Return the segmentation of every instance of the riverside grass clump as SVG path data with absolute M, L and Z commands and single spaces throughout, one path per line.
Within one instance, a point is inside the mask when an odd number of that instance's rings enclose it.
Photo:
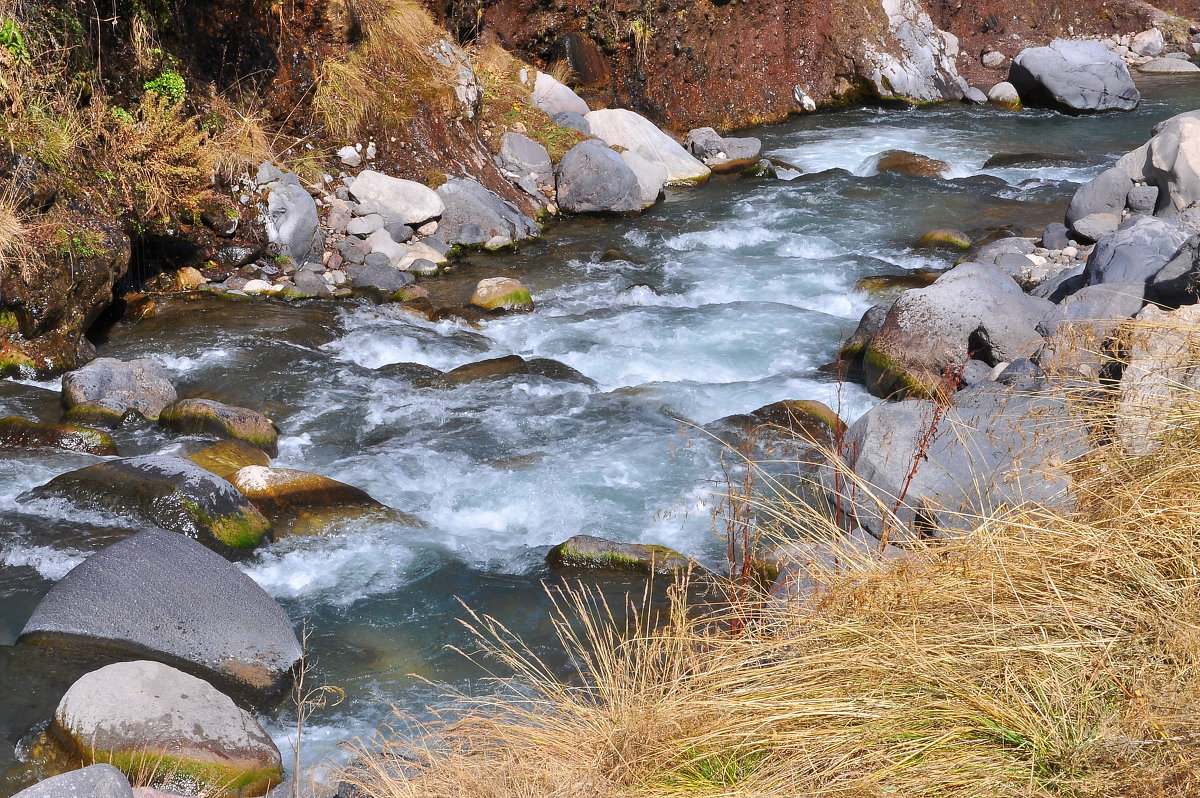
M 687 585 L 675 585 L 670 610 L 654 620 L 646 609 L 623 616 L 585 588 L 557 593 L 556 630 L 574 673 L 555 672 L 496 620 L 472 614 L 467 621 L 497 672 L 514 674 L 494 696 L 463 698 L 457 713 L 413 743 L 394 738 L 365 747 L 345 777 L 370 798 L 478 796 L 737 796 L 1084 797 L 1176 798 L 1200 791 L 1200 445 L 1200 398 L 1180 384 L 1174 402 L 1158 402 L 1157 413 L 1171 422 L 1171 432 L 1150 455 L 1129 458 L 1111 438 L 1110 418 L 1080 397 L 1076 423 L 1088 425 L 1099 444 L 1072 468 L 1075 502 L 1069 511 L 1024 505 L 975 519 L 971 531 L 921 543 L 896 560 L 848 547 L 811 574 L 815 590 L 789 603 L 760 591 L 726 590 L 737 602 L 689 607 Z M 830 538 L 838 531 L 832 521 L 782 489 L 773 495 L 756 488 L 755 513 L 767 530 L 788 527 L 789 537 Z

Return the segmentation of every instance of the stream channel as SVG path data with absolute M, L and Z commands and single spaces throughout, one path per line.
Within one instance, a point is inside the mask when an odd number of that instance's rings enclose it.
M 860 278 L 950 266 L 953 255 L 914 251 L 912 243 L 931 228 L 957 227 L 977 238 L 1000 230 L 1033 235 L 1061 216 L 1075 187 L 1147 138 L 1154 123 L 1200 104 L 1200 85 L 1190 78 L 1143 81 L 1144 102 L 1136 112 L 1085 117 L 952 105 L 910 110 L 861 108 L 807 116 L 747 133 L 762 138 L 764 153 L 802 168 L 778 180 L 718 178 L 699 188 L 668 190 L 666 200 L 636 218 L 564 220 L 516 254 L 469 256 L 441 290 L 464 290 L 482 277 L 513 273 L 529 286 L 538 309 L 483 324 L 430 323 L 371 302 L 165 301 L 157 318 L 113 330 L 99 349 L 103 357 L 152 357 L 168 368 L 182 397 L 193 391 L 268 413 L 282 429 L 277 465 L 315 471 L 362 488 L 380 501 L 420 517 L 424 528 L 354 521 L 321 536 L 286 538 L 239 565 L 308 629 L 314 679 L 343 687 L 347 701 L 312 717 L 304 755 L 312 762 L 390 719 L 392 705 L 417 714 L 443 700 L 444 685 L 469 691 L 487 689 L 483 671 L 450 647 L 471 648 L 459 601 L 500 620 L 553 662 L 555 654 L 543 583 L 562 579 L 543 563 L 549 547 L 575 534 L 663 544 L 720 568 L 725 545 L 714 535 L 711 513 L 722 472 L 720 447 L 701 426 L 782 399 L 820 399 L 852 422 L 875 402 L 859 385 L 841 386 L 823 369 L 876 297 L 855 288 Z M 10 795 L 30 780 L 17 755 L 19 740 L 50 715 L 75 672 L 30 662 L 13 643 L 40 597 L 74 566 L 130 529 L 128 520 L 83 512 L 62 502 L 21 502 L 24 491 L 98 459 L 87 455 L 0 452 L 0 796 Z M 559 360 L 591 382 L 520 375 L 448 388 L 417 386 L 407 362 L 447 369 L 508 353 Z M 58 420 L 58 379 L 0 382 L 0 414 Z M 116 432 L 122 455 L 192 452 L 206 442 L 142 425 Z M 874 156 L 889 149 L 911 150 L 949 163 L 947 180 L 874 173 Z M 263 719 L 290 763 L 289 707 L 285 704 Z M 643 590 L 639 576 L 590 575 L 612 596 Z M 984 168 L 991 155 L 1049 153 L 1006 168 Z

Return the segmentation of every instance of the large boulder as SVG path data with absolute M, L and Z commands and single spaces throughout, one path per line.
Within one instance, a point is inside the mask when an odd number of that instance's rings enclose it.
M 273 421 L 256 411 L 206 399 L 186 399 L 174 403 L 163 410 L 159 418 L 160 426 L 178 432 L 189 434 L 205 434 L 223 438 L 238 439 L 254 445 L 271 455 L 276 453 L 279 432 Z
M 100 430 L 78 425 L 39 423 L 15 416 L 0 417 L 0 449 L 34 450 L 43 449 L 59 449 L 103 456 L 117 455 L 117 447 L 111 435 Z
M 552 117 L 560 113 L 571 112 L 586 116 L 591 110 L 585 101 L 580 98 L 574 91 L 548 74 L 539 71 L 536 76 L 532 96 L 533 102 L 543 111 Z
M 1152 137 L 1144 144 L 1119 159 L 1115 166 L 1136 181 L 1143 181 L 1159 189 L 1155 214 L 1163 217 L 1176 218 L 1200 200 L 1200 109 L 1176 115 L 1155 126 Z
M 1176 307 L 1187 304 L 1195 304 L 1200 295 L 1200 235 L 1190 237 L 1176 253 L 1146 284 L 1146 295 L 1150 301 L 1166 307 Z
M 1142 310 L 1146 288 L 1144 282 L 1108 283 L 1086 286 L 1063 299 L 1038 325 L 1038 329 L 1047 339 L 1036 358 L 1038 366 L 1047 374 L 1098 379 L 1101 368 L 1108 359 L 1110 341 L 1122 324 Z
M 383 505 L 361 489 L 315 473 L 292 469 L 249 465 L 228 476 L 230 483 L 271 520 L 277 536 L 286 534 L 299 535 L 318 533 L 341 521 L 370 517 L 412 525 L 419 524 L 413 518 Z
M 1141 311 L 1125 343 L 1128 349 L 1128 360 L 1120 381 L 1115 419 L 1117 437 L 1126 453 L 1133 456 L 1149 454 L 1159 447 L 1163 438 L 1176 430 L 1169 409 L 1184 407 L 1195 410 L 1200 389 L 1200 362 L 1195 355 L 1200 349 L 1200 305 L 1189 305 L 1174 311 L 1164 311 L 1152 305 Z
M 646 205 L 642 189 L 637 176 L 620 155 L 600 141 L 589 139 L 571 148 L 563 157 L 556 169 L 557 194 L 559 206 L 562 210 L 573 213 L 598 212 L 625 212 L 642 210 Z
M 620 154 L 622 159 L 635 174 L 640 188 L 642 204 L 647 207 L 656 203 L 667 182 L 667 170 L 661 163 L 650 161 L 637 153 L 627 150 Z
M 1125 206 L 1127 197 L 1133 186 L 1133 181 L 1121 170 L 1112 167 L 1080 187 L 1073 196 L 1066 213 L 1066 226 L 1077 233 L 1076 223 L 1088 216 L 1095 214 L 1111 214 L 1119 218 Z
M 944 177 L 949 172 L 949 163 L 920 154 L 902 150 L 892 149 L 879 154 L 874 165 L 877 171 L 883 173 L 891 173 L 934 178 Z
M 16 794 L 13 798 L 134 798 L 134 793 L 129 781 L 122 772 L 110 764 L 95 764 L 47 778 Z
M 176 400 L 177 394 L 164 369 L 150 359 L 137 359 L 125 362 L 110 358 L 98 358 L 79 369 L 63 376 L 62 383 L 62 399 L 70 417 L 82 421 L 106 422 L 115 427 L 126 414 L 132 411 L 152 420 L 157 419 L 163 408 Z
M 270 528 L 266 518 L 229 484 L 189 460 L 180 457 L 151 455 L 111 460 L 63 474 L 30 492 L 36 498 L 62 498 L 80 506 L 108 511 L 195 539 L 225 556 L 233 558 L 244 557 L 265 540 L 269 540 Z
M 548 563 L 557 568 L 594 568 L 624 570 L 637 570 L 649 573 L 668 573 L 689 568 L 689 559 L 665 546 L 631 543 L 622 543 L 588 535 L 576 535 L 552 548 L 547 556 Z
M 993 264 L 963 263 L 943 275 L 927 288 L 904 291 L 889 309 L 878 331 L 871 337 L 863 352 L 863 365 L 868 389 L 877 396 L 909 395 L 934 396 L 953 388 L 954 372 L 972 358 L 993 365 L 1029 355 L 1042 340 L 1034 327 L 1053 307 L 1049 301 L 1026 295 L 1013 279 Z
M 349 191 L 359 202 L 372 204 L 375 210 L 389 221 L 414 227 L 440 216 L 444 210 L 442 199 L 431 189 L 414 181 L 397 178 L 372 170 L 364 170 L 349 184 Z
M 1135 282 L 1149 282 L 1173 259 L 1196 231 L 1176 220 L 1139 216 L 1131 219 L 1114 232 L 1103 237 L 1098 241 L 1087 260 L 1083 278 L 1087 284 Z
M 1009 82 L 1016 88 L 1024 105 L 1053 107 L 1071 113 L 1080 113 L 1135 109 L 1140 101 L 1140 94 L 1123 60 L 1099 42 L 1056 39 L 1049 46 L 1028 48 L 1019 53 L 1010 67 Z
M 853 471 L 834 480 L 832 466 L 820 476 L 830 501 L 875 537 L 902 545 L 941 531 L 971 528 L 984 516 L 1000 507 L 1026 503 L 1052 505 L 1068 501 L 1069 478 L 1063 466 L 1087 451 L 1086 430 L 1072 421 L 1066 401 L 1044 393 L 1031 393 L 990 382 L 959 392 L 948 408 L 924 399 L 878 404 L 848 429 L 842 448 L 846 462 L 839 467 Z
M 262 186 L 266 207 L 261 217 L 268 240 L 277 246 L 282 254 L 290 255 L 298 264 L 306 261 L 318 244 L 318 212 L 314 199 L 300 183 L 295 174 L 287 173 L 276 180 L 271 181 Z
M 64 650 L 64 657 L 88 656 L 120 659 L 152 657 L 229 688 L 256 697 L 273 696 L 290 682 L 290 670 L 303 654 L 286 612 L 240 569 L 203 546 L 181 535 L 148 529 L 91 555 L 51 588 L 37 606 L 20 634 L 19 642 Z
M 444 211 L 438 225 L 438 234 L 449 245 L 485 245 L 497 238 L 511 243 L 540 235 L 540 229 L 536 222 L 523 213 L 514 205 L 504 200 L 475 180 L 467 178 L 449 178 L 436 192 L 444 204 Z
M 284 776 L 280 753 L 270 737 L 252 716 L 207 682 L 159 662 L 142 660 L 112 664 L 82 676 L 68 689 L 55 710 L 50 732 L 74 757 L 86 764 L 101 762 L 115 766 L 131 778 L 149 776 L 150 786 L 169 792 L 231 798 L 265 795 Z
M 589 112 L 586 117 L 593 134 L 611 146 L 618 146 L 635 153 L 652 162 L 658 162 L 667 169 L 667 180 L 669 184 L 694 183 L 705 181 L 710 175 L 709 168 L 692 156 L 677 142 L 648 120 L 635 112 L 623 109 L 607 109 Z

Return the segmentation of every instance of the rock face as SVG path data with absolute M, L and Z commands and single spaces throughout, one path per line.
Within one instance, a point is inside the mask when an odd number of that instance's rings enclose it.
M 637 176 L 617 153 L 598 140 L 587 140 L 575 146 L 564 155 L 556 170 L 557 191 L 559 206 L 565 211 L 574 213 L 597 212 L 625 212 L 641 210 L 645 205 L 642 189 Z
M 602 568 L 622 570 L 638 570 L 650 573 L 667 573 L 688 568 L 689 560 L 671 549 L 662 546 L 620 543 L 588 535 L 577 535 L 551 549 L 546 559 L 552 566 L 566 568 Z
M 160 425 L 168 429 L 187 434 L 210 434 L 218 437 L 238 439 L 254 445 L 271 455 L 276 454 L 278 429 L 270 419 L 258 412 L 245 408 L 233 406 L 207 399 L 186 399 L 174 403 L 163 410 L 159 418 Z
M 692 156 L 678 143 L 651 122 L 635 112 L 622 109 L 606 109 L 588 113 L 586 119 L 593 134 L 611 146 L 620 146 L 666 168 L 668 184 L 692 183 L 701 182 L 710 176 L 709 168 Z
M 187 459 L 167 456 L 143 456 L 109 461 L 60 475 L 31 492 L 33 496 L 63 498 L 81 506 L 110 511 L 192 538 L 228 557 L 244 557 L 269 536 L 270 530 L 267 520 L 232 486 Z
M 280 754 L 270 737 L 251 715 L 205 681 L 160 663 L 144 660 L 112 664 L 83 676 L 66 692 L 55 711 L 51 732 L 85 763 L 108 762 L 132 777 L 153 768 L 152 786 L 169 792 L 206 794 L 231 798 L 265 795 L 271 786 L 280 782 L 283 774 Z
M 956 68 L 959 45 L 957 37 L 937 29 L 923 5 L 915 0 L 883 0 L 882 7 L 886 15 L 890 38 L 896 44 L 886 49 L 868 43 L 865 47 L 866 77 L 874 87 L 876 96 L 922 102 L 935 102 L 947 99 L 960 99 L 966 86 L 962 84 Z
M 151 360 L 141 359 L 124 362 L 110 358 L 98 358 L 80 369 L 64 375 L 62 383 L 63 403 L 73 418 L 107 420 L 114 426 L 131 410 L 151 420 L 157 419 L 163 408 L 176 399 L 176 392 L 165 371 Z
M 318 227 L 318 213 L 314 199 L 301 184 L 295 174 L 287 173 L 280 178 L 266 183 L 262 186 L 265 199 L 265 211 L 262 217 L 268 240 L 279 247 L 281 252 L 290 256 L 299 264 L 307 260 L 317 245 Z
M 224 686 L 256 696 L 274 695 L 289 682 L 289 672 L 302 653 L 289 619 L 281 607 L 239 568 L 187 537 L 151 529 L 128 538 L 95 553 L 57 582 L 40 602 L 21 632 L 20 642 L 106 653 L 122 658 L 150 656 Z
M 350 193 L 359 201 L 373 203 L 378 212 L 388 220 L 413 227 L 440 216 L 444 210 L 444 205 L 440 197 L 431 189 L 414 181 L 392 177 L 373 170 L 363 170 L 349 186 Z
M 134 798 L 134 794 L 128 779 L 116 768 L 109 764 L 95 764 L 48 778 L 16 794 L 15 798 Z
M 1098 112 L 1112 110 L 1132 110 L 1140 103 L 1140 95 L 1123 60 L 1098 42 L 1056 39 L 1049 46 L 1025 49 L 1014 60 L 1009 72 L 1009 81 L 1017 90 L 1024 104 L 1054 107 L 1072 113 Z
M 870 338 L 863 351 L 863 364 L 868 388 L 874 395 L 887 397 L 897 393 L 924 396 L 945 393 L 948 376 L 971 358 L 993 365 L 1011 361 L 1031 353 L 1041 339 L 1034 326 L 1054 307 L 1049 301 L 1025 295 L 1015 281 L 992 264 L 964 263 L 947 272 L 926 288 L 905 290 L 889 309 L 878 330 Z
M 463 178 L 450 178 L 436 192 L 445 205 L 438 229 L 439 236 L 449 245 L 487 245 L 495 239 L 502 239 L 509 244 L 540 235 L 540 229 L 535 221 L 474 180 Z M 549 173 L 549 159 L 547 155 L 545 172 Z
M 1164 408 L 1193 405 L 1200 386 L 1200 364 L 1195 356 L 1200 347 L 1200 305 L 1190 305 L 1171 312 L 1163 311 L 1152 305 L 1145 308 L 1137 317 L 1138 324 L 1130 334 L 1129 358 L 1120 381 L 1115 419 L 1117 436 L 1126 453 L 1133 456 L 1149 454 L 1159 446 L 1163 436 L 1172 434 L 1172 428 L 1164 419 Z
M 470 304 L 485 310 L 504 312 L 531 312 L 535 306 L 528 290 L 520 281 L 513 278 L 497 277 L 480 280 L 477 284 L 470 300 Z
M 11 416 L 0 418 L 0 450 L 9 449 L 30 450 L 52 448 L 104 456 L 117 455 L 117 446 L 111 435 L 99 430 L 77 425 L 36 423 L 20 417 Z

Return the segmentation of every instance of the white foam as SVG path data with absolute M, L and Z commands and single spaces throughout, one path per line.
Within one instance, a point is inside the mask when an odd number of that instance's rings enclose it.
M 51 581 L 58 581 L 87 558 L 87 554 L 71 549 L 55 549 L 45 546 L 25 546 L 10 544 L 0 548 L 0 564 L 12 567 L 31 567 L 42 577 Z

